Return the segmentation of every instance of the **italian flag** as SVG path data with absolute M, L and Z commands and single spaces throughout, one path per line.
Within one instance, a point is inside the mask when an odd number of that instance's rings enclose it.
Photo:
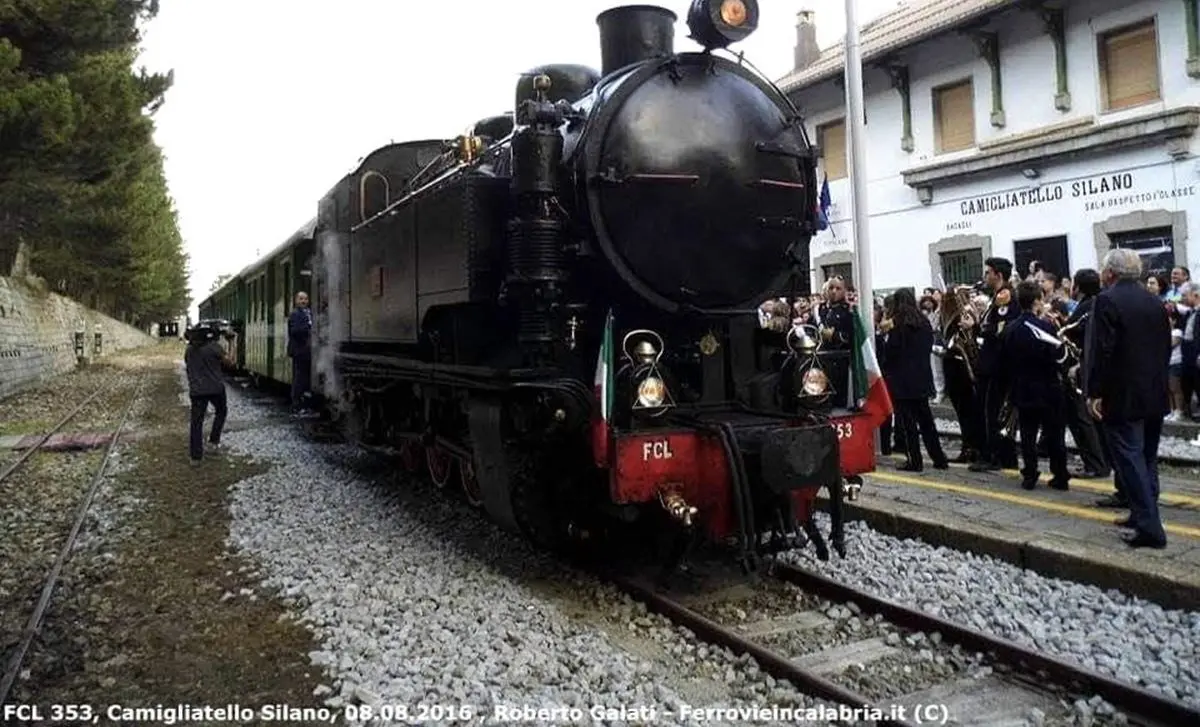
M 596 365 L 594 387 L 597 404 L 592 422 L 592 439 L 594 458 L 597 467 L 608 468 L 610 446 L 609 423 L 612 411 L 613 397 L 613 316 L 610 308 L 607 314 Z
M 867 334 L 863 313 L 859 311 L 854 317 L 853 378 L 856 404 L 869 416 L 872 428 L 878 428 L 893 413 L 893 406 L 874 349 L 874 343 Z

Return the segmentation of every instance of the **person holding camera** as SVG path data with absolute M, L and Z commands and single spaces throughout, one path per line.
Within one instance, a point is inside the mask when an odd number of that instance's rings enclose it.
M 199 327 L 189 332 L 189 341 L 184 358 L 191 403 L 189 453 L 192 466 L 198 466 L 203 457 L 203 426 L 208 407 L 212 405 L 215 413 L 209 440 L 210 447 L 215 451 L 219 448 L 221 435 L 227 415 L 227 403 L 222 364 L 233 365 L 232 361 L 218 341 L 220 334 L 217 329 L 210 327 Z

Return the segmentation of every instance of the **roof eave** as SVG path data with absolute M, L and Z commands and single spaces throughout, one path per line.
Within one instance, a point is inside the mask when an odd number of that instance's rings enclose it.
M 964 16 L 952 25 L 934 28 L 894 45 L 864 54 L 862 59 L 864 65 L 936 38 L 959 30 L 964 27 L 1006 11 L 1012 8 L 1013 3 L 1006 3 L 984 9 Z M 845 53 L 843 44 L 840 63 L 816 76 L 790 84 L 778 83 L 781 90 L 786 94 L 804 90 L 842 75 L 845 70 Z

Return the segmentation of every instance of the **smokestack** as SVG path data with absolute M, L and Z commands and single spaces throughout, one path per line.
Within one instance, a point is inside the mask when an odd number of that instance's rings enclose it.
M 797 31 L 797 39 L 794 52 L 795 70 L 801 70 L 806 68 L 816 61 L 820 55 L 820 50 L 817 44 L 814 12 L 810 10 L 802 10 L 798 12 Z
M 645 5 L 631 5 L 612 8 L 597 16 L 600 33 L 603 76 L 628 65 L 658 57 L 667 57 L 673 55 L 674 24 L 678 18 L 672 11 L 661 7 Z

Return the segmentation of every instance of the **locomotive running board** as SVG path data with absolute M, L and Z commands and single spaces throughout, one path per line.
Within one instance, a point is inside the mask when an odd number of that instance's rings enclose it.
M 352 377 L 390 376 L 407 381 L 449 386 L 459 386 L 474 390 L 487 391 L 503 391 L 511 389 L 516 383 L 561 378 L 562 372 L 556 369 L 506 369 L 478 366 L 433 363 L 409 359 L 403 359 L 374 354 L 340 353 L 337 359 L 338 370 L 344 375 Z
M 475 458 L 476 479 L 479 485 L 485 511 L 498 525 L 514 533 L 520 532 L 513 509 L 510 484 L 512 474 L 509 470 L 509 458 L 506 453 L 503 438 L 503 402 L 499 397 L 471 395 L 468 405 L 468 422 Z

